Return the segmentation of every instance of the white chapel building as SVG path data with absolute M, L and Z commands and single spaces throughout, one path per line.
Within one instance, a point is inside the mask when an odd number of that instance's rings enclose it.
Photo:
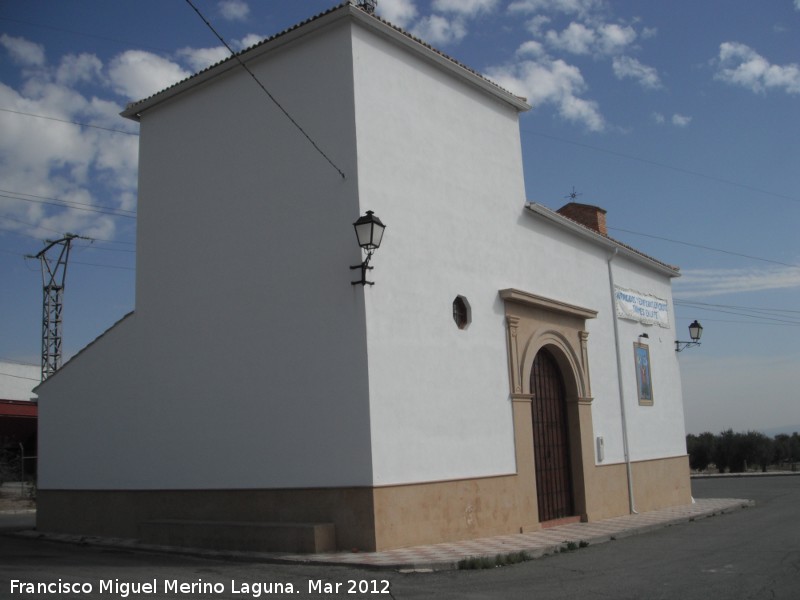
M 135 309 L 39 386 L 38 530 L 133 538 L 146 542 L 237 549 L 315 551 L 356 548 L 367 551 L 528 531 L 571 520 L 591 521 L 691 502 L 671 281 L 679 270 L 609 238 L 602 208 L 573 202 L 557 212 L 525 199 L 519 120 L 530 105 L 432 47 L 364 10 L 353 0 L 307 20 L 126 109 L 123 115 L 141 124 Z M 375 285 L 354 284 L 363 258 L 352 223 L 370 210 L 387 226 L 365 276 Z M 238 61 L 244 62 L 303 131 L 268 98 Z

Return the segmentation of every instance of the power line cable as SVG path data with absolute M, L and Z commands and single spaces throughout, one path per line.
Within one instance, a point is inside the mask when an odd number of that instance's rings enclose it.
M 532 135 L 541 137 L 556 141 L 573 145 L 615 156 L 690 175 L 710 180 L 755 192 L 794 202 L 800 203 L 800 198 L 790 196 L 766 190 L 731 180 L 708 174 L 656 161 L 649 159 L 620 152 L 588 144 L 551 135 L 525 128 L 521 128 L 521 130 Z
M 718 304 L 691 301 L 679 299 L 675 299 L 675 305 L 682 305 L 702 307 L 725 308 L 748 310 L 759 312 L 765 312 L 771 314 L 777 313 L 778 314 L 783 313 L 800 314 L 800 310 L 771 308 L 751 307 L 738 305 Z
M 12 359 L 5 357 L 0 356 L 0 361 L 10 363 L 17 364 L 17 365 L 33 367 L 38 368 L 40 365 L 36 364 L 20 361 L 16 359 Z
M 190 7 L 194 10 L 212 32 L 231 54 L 231 55 L 250 76 L 276 106 L 302 134 L 312 145 L 323 158 L 338 172 L 342 179 L 346 179 L 344 172 L 338 167 L 316 143 L 291 115 L 276 99 L 268 90 L 265 86 L 247 66 L 219 33 L 215 29 L 212 25 L 190 0 L 185 0 Z
M 95 246 L 93 243 L 88 245 L 75 245 L 75 250 L 91 250 L 124 253 L 135 254 L 136 250 L 129 249 L 115 248 L 108 248 L 99 246 Z
M 800 267 L 798 264 L 793 264 L 736 252 L 688 242 L 673 239 L 656 235 L 643 233 L 616 227 L 608 227 L 609 230 L 624 232 L 630 234 L 655 239 L 702 249 L 706 250 L 750 259 L 765 262 L 791 267 Z
M 781 327 L 792 326 L 800 326 L 800 323 L 781 323 L 777 322 L 755 321 L 756 320 L 748 321 L 706 318 L 703 318 L 703 323 L 709 322 L 716 323 L 725 323 L 749 325 L 770 326 L 777 326 Z M 691 316 L 689 317 L 682 317 L 687 320 L 691 320 L 695 318 Z M 677 318 L 683 318 L 681 317 L 676 317 Z
M 0 372 L 0 375 L 3 376 L 14 378 L 34 381 L 39 382 L 41 378 L 33 378 L 25 376 L 16 375 L 4 372 Z
M 124 270 L 128 270 L 135 271 L 135 267 L 122 266 L 116 265 L 100 264 L 83 262 L 79 261 L 73 261 L 69 264 L 79 264 L 79 265 L 96 267 L 113 269 Z
M 74 248 L 84 250 L 93 250 L 117 252 L 130 253 L 136 253 L 136 250 L 123 249 L 117 248 L 108 248 L 92 244 L 88 245 L 76 245 Z M 3 218 L 17 222 L 30 227 L 43 229 L 63 236 L 63 232 L 50 228 L 35 225 L 7 216 L 3 216 Z M 44 241 L 39 237 L 8 228 L 0 227 L 0 230 L 17 236 L 30 238 L 40 241 Z M 116 244 L 135 245 L 135 242 L 127 242 L 108 240 L 97 238 L 91 238 L 92 242 L 99 242 Z
M 0 189 L 0 197 L 16 200 L 48 205 L 57 206 L 63 208 L 71 208 L 77 210 L 81 210 L 114 216 L 130 218 L 136 218 L 136 212 L 126 210 L 100 207 L 78 202 L 40 196 L 20 192 L 16 192 Z M 29 196 L 29 198 L 22 197 Z
M 130 270 L 134 271 L 136 267 L 133 267 L 118 265 L 100 264 L 78 261 L 71 261 L 70 264 L 79 264 L 85 266 L 123 270 Z M 0 248 L 0 253 L 8 254 L 16 257 L 25 259 L 26 261 L 32 257 L 21 253 Z M 32 271 L 38 271 L 38 269 L 28 269 Z
M 10 113 L 54 121 L 69 124 L 79 125 L 80 126 L 102 130 L 109 132 L 120 133 L 139 137 L 139 132 L 133 132 L 117 129 L 104 127 L 85 123 L 68 120 L 42 115 L 13 110 L 5 108 L 0 108 L 0 111 Z
M 60 235 L 64 233 L 57 230 L 40 225 L 35 225 L 29 222 L 23 221 L 7 215 L 2 215 L 2 219 L 13 221 L 20 224 L 38 229 L 43 229 Z M 3 230 L 12 233 L 23 236 L 30 237 L 35 237 L 28 234 L 24 234 L 19 232 L 15 230 L 7 229 L 3 228 Z
M 0 189 L 0 192 L 20 196 L 26 196 L 39 199 L 52 201 L 74 205 L 83 206 L 100 209 L 109 210 L 135 215 L 137 211 L 133 211 L 125 209 L 119 209 L 109 206 L 97 205 L 75 201 L 65 200 L 58 198 L 48 197 L 29 193 Z
M 85 32 L 77 31 L 23 20 L 0 16 L 0 20 L 12 22 L 69 34 L 79 36 L 91 38 L 113 43 L 122 46 L 131 46 L 153 50 L 160 52 L 169 53 L 168 49 L 145 45 L 138 42 L 134 42 L 120 39 L 102 36 Z
M 8 228 L 0 227 L 0 231 L 3 231 L 20 237 L 24 237 L 41 241 L 41 238 L 39 237 Z M 47 229 L 50 231 L 55 231 L 51 230 Z
M 753 322 L 766 323 L 770 323 L 788 325 L 800 325 L 800 320 L 786 319 L 787 318 L 782 319 L 777 317 L 770 317 L 763 315 L 755 315 L 733 310 L 726 310 L 719 308 L 714 309 L 698 307 L 692 307 L 701 310 L 707 310 L 720 313 L 746 317 L 758 320 Z

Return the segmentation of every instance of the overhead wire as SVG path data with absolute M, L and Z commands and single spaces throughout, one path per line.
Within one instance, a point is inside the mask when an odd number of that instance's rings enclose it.
M 526 128 L 520 128 L 526 133 L 599 152 L 719 182 L 790 201 L 800 202 L 798 198 L 766 190 L 731 180 L 625 153 L 552 135 Z M 194 4 L 191 0 L 185 0 L 245 71 L 249 74 L 262 90 L 323 157 L 335 168 L 342 178 L 346 176 L 319 147 L 311 137 L 269 91 Z M 87 205 L 81 203 L 1 190 L 0 197 L 45 204 L 123 217 L 135 218 L 135 212 Z M 784 266 L 797 267 L 798 265 L 751 255 L 620 228 L 609 229 L 668 242 Z M 0 111 L 99 129 L 115 133 L 138 136 L 137 132 L 132 132 L 3 108 Z M 128 43 L 109 38 L 32 23 L 27 24 L 120 43 Z M 92 265 L 113 268 L 129 268 L 106 265 Z M 27 198 L 8 194 L 20 194 L 31 198 Z M 127 243 L 108 240 L 103 240 L 112 243 Z M 0 19 L 15 21 L 1 16 Z M 106 250 L 112 249 L 94 248 Z
M 217 38 L 227 49 L 231 55 L 248 74 L 275 105 L 295 127 L 311 144 L 322 157 L 338 172 L 342 179 L 346 179 L 345 174 L 317 144 L 293 117 L 277 100 L 231 47 L 227 42 L 216 30 L 210 22 L 199 10 L 193 3 L 192 0 L 185 0 L 188 5 L 193 9 Z
M 69 264 L 79 264 L 79 265 L 96 267 L 113 269 L 124 270 L 128 270 L 135 271 L 135 267 L 116 265 L 90 263 L 79 261 L 72 260 Z
M 613 150 L 547 134 L 527 128 L 521 127 L 520 130 L 532 135 L 580 147 L 634 161 L 710 180 L 789 201 L 800 203 L 800 197 L 795 197 L 771 191 L 728 179 L 657 161 L 639 156 L 636 156 Z
M 680 303 L 701 306 L 720 308 L 726 308 L 748 310 L 762 312 L 766 312 L 771 314 L 778 313 L 791 313 L 800 315 L 800 310 L 772 308 L 756 307 L 751 307 L 738 305 L 720 304 L 700 302 L 696 302 L 687 300 L 679 300 Z
M 93 205 L 79 202 L 47 197 L 21 192 L 0 189 L 0 197 L 16 200 L 28 202 L 81 210 L 114 216 L 129 218 L 136 218 L 135 211 Z
M 798 311 L 784 311 L 781 309 L 763 309 L 755 307 L 747 307 L 731 305 L 703 303 L 696 303 L 689 301 L 678 299 L 674 299 L 675 307 L 685 307 L 693 309 L 745 317 L 752 319 L 749 323 L 756 323 L 780 325 L 800 326 L 800 317 L 795 318 L 790 314 Z
M 40 366 L 37 364 L 25 362 L 15 359 L 8 358 L 6 357 L 0 356 L 0 361 L 19 365 L 23 366 L 38 367 Z
M 20 111 L 4 108 L 0 108 L 0 111 L 20 115 L 75 125 L 102 130 L 109 132 L 118 133 L 139 137 L 139 133 L 122 130 L 69 120 L 48 116 Z
M 0 376 L 4 376 L 13 378 L 29 380 L 34 381 L 40 381 L 40 378 L 34 378 L 25 376 L 10 374 L 12 373 L 0 372 Z
M 656 239 L 668 242 L 720 253 L 746 258 L 759 261 L 791 267 L 796 267 L 800 268 L 799 264 L 793 264 L 775 260 L 713 247 L 674 239 L 656 235 L 643 233 L 616 227 L 608 227 L 608 230 L 619 231 L 634 235 Z
M 35 27 L 73 35 L 91 38 L 113 43 L 122 46 L 131 46 L 168 53 L 172 50 L 142 44 L 139 42 L 135 42 L 78 31 L 23 20 L 0 16 L 0 21 L 7 21 Z

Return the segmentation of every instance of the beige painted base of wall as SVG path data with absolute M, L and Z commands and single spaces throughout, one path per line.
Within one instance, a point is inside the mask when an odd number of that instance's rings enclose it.
M 81 490 L 38 490 L 37 527 L 39 531 L 140 539 L 145 541 L 154 521 L 180 520 L 187 521 L 320 524 L 334 523 L 336 549 L 371 551 L 539 530 L 535 490 L 529 477 L 509 475 L 476 479 L 372 488 L 284 490 L 95 491 Z M 688 456 L 633 463 L 632 470 L 636 510 L 640 512 L 691 503 Z M 589 467 L 585 473 L 586 512 L 580 517 L 591 521 L 629 514 L 628 488 L 625 464 Z
M 336 548 L 370 551 L 375 549 L 375 533 L 372 489 L 367 488 L 342 488 L 338 489 L 264 490 L 135 490 L 105 491 L 83 490 L 37 490 L 37 530 L 48 532 L 140 539 L 146 542 L 168 543 L 162 538 L 148 539 L 149 522 L 166 520 L 264 523 L 335 524 Z
M 674 506 L 691 504 L 691 493 L 688 456 L 680 456 L 672 458 L 635 462 L 631 466 L 633 489 L 634 509 L 639 513 Z M 628 489 L 627 468 L 624 464 L 600 465 L 589 470 L 585 520 L 595 521 L 631 513 Z
M 376 488 L 374 498 L 377 548 L 381 550 L 386 549 L 469 539 L 535 530 L 540 528 L 536 515 L 536 495 L 520 493 L 520 478 L 515 475 L 498 477 Z

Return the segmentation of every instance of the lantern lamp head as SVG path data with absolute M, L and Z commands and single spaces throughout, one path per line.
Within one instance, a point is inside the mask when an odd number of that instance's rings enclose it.
M 702 325 L 695 319 L 689 326 L 690 340 L 689 342 L 676 340 L 676 351 L 680 352 L 686 348 L 700 345 L 700 339 L 702 335 L 703 329 Z
M 367 211 L 365 215 L 356 220 L 353 224 L 357 238 L 359 246 L 368 251 L 372 251 L 380 247 L 385 227 L 385 226 L 378 217 L 374 215 L 373 211 Z
M 695 319 L 692 324 L 691 323 L 689 327 L 690 337 L 694 342 L 699 342 L 702 335 L 703 329 L 702 325 Z

